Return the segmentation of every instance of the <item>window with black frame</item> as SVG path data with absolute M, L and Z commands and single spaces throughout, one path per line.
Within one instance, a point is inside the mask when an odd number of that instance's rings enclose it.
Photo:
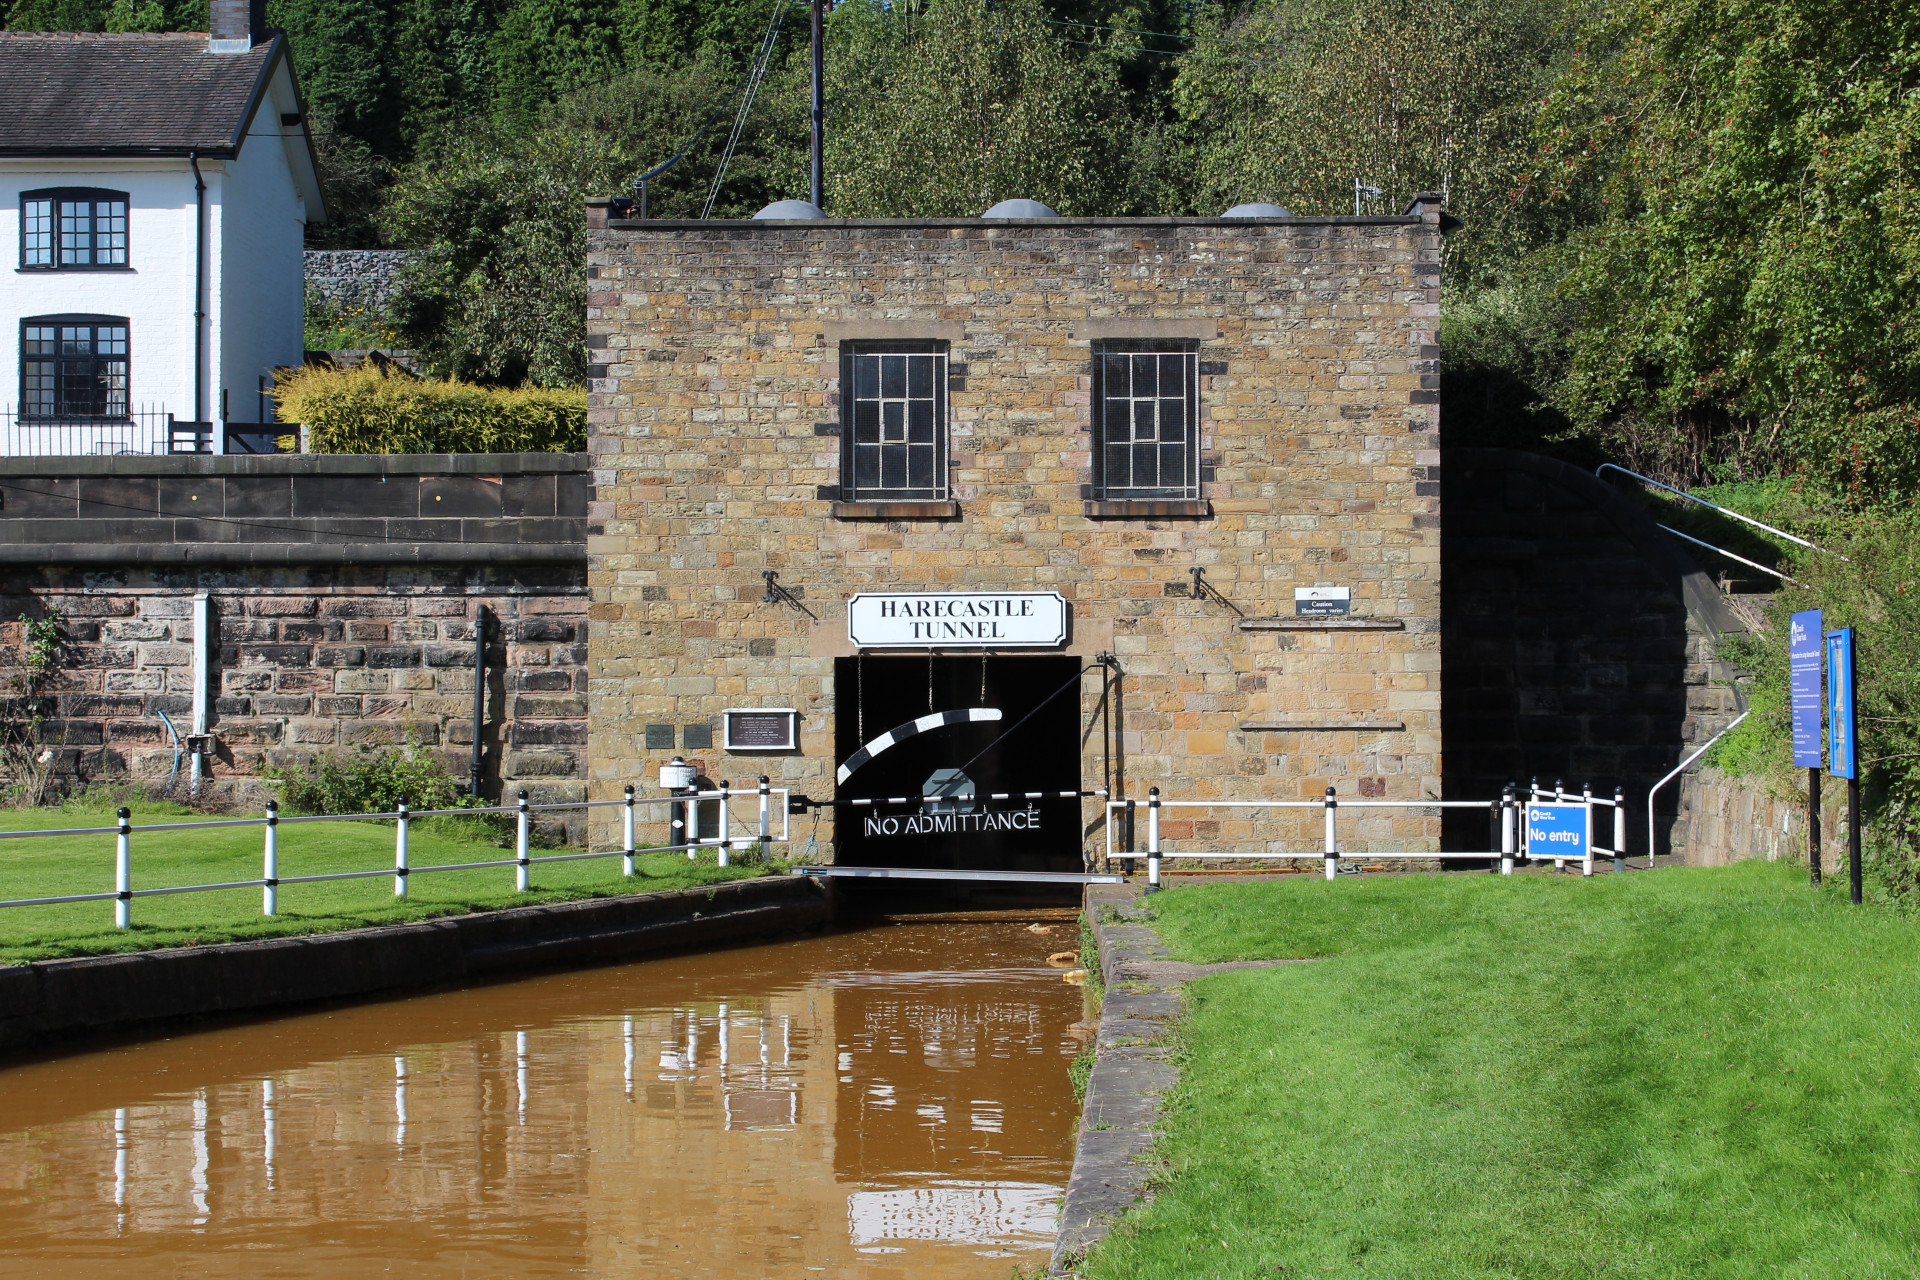
M 1103 499 L 1119 501 L 1138 499 L 1197 499 L 1199 495 L 1199 463 L 1197 342 L 1116 341 L 1097 345 L 1095 355 L 1095 484 Z
M 945 342 L 893 343 L 846 343 L 842 349 L 842 499 L 848 501 L 944 500 L 947 495 L 947 348 Z
M 128 196 L 123 192 L 84 188 L 63 188 L 25 192 L 21 198 L 20 267 L 46 270 L 120 268 L 128 267 Z
M 21 417 L 43 419 L 125 419 L 129 412 L 129 332 L 126 318 L 98 316 L 51 316 L 25 318 L 21 331 Z

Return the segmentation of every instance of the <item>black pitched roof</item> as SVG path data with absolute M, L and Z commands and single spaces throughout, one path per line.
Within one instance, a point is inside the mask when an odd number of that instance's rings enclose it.
M 185 155 L 192 150 L 212 159 L 234 156 L 277 61 L 284 55 L 285 36 L 277 31 L 245 53 L 209 53 L 206 33 L 139 34 L 0 32 L 0 155 Z

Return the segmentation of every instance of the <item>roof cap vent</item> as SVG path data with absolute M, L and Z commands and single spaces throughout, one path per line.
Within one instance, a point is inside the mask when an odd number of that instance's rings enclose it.
M 783 199 L 770 204 L 754 215 L 754 220 L 811 220 L 824 219 L 826 216 L 820 208 L 808 201 L 797 199 Z
M 1224 212 L 1221 216 L 1225 218 L 1239 219 L 1244 218 L 1282 218 L 1291 216 L 1288 210 L 1276 204 L 1265 202 L 1251 202 L 1237 205 Z
M 1060 217 L 1056 212 L 1039 201 L 1028 199 L 1009 199 L 1000 202 L 988 209 L 981 217 L 988 219 L 1043 219 Z

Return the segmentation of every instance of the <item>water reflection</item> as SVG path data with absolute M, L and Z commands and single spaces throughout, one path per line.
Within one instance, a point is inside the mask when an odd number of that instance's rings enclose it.
M 1045 1254 L 1070 1160 L 1071 1096 L 1064 1069 L 1080 999 L 1042 960 L 1058 943 L 1015 926 L 934 925 L 886 929 L 529 980 L 189 1035 L 0 1070 L 8 1108 L 0 1122 L 0 1274 L 101 1274 L 133 1262 L 202 1275 L 354 1274 L 389 1268 L 425 1276 L 494 1274 L 994 1276 Z

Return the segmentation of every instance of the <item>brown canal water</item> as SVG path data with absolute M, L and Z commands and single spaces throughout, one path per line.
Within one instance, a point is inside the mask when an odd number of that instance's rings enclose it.
M 1046 1256 L 1070 1165 L 1075 1106 L 1068 1077 L 1082 997 L 1044 958 L 1077 943 L 1070 922 L 1043 934 L 1006 923 L 906 925 L 519 980 L 104 1048 L 0 1069 L 0 1274 L 11 1276 L 538 1276 L 1006 1278 Z

